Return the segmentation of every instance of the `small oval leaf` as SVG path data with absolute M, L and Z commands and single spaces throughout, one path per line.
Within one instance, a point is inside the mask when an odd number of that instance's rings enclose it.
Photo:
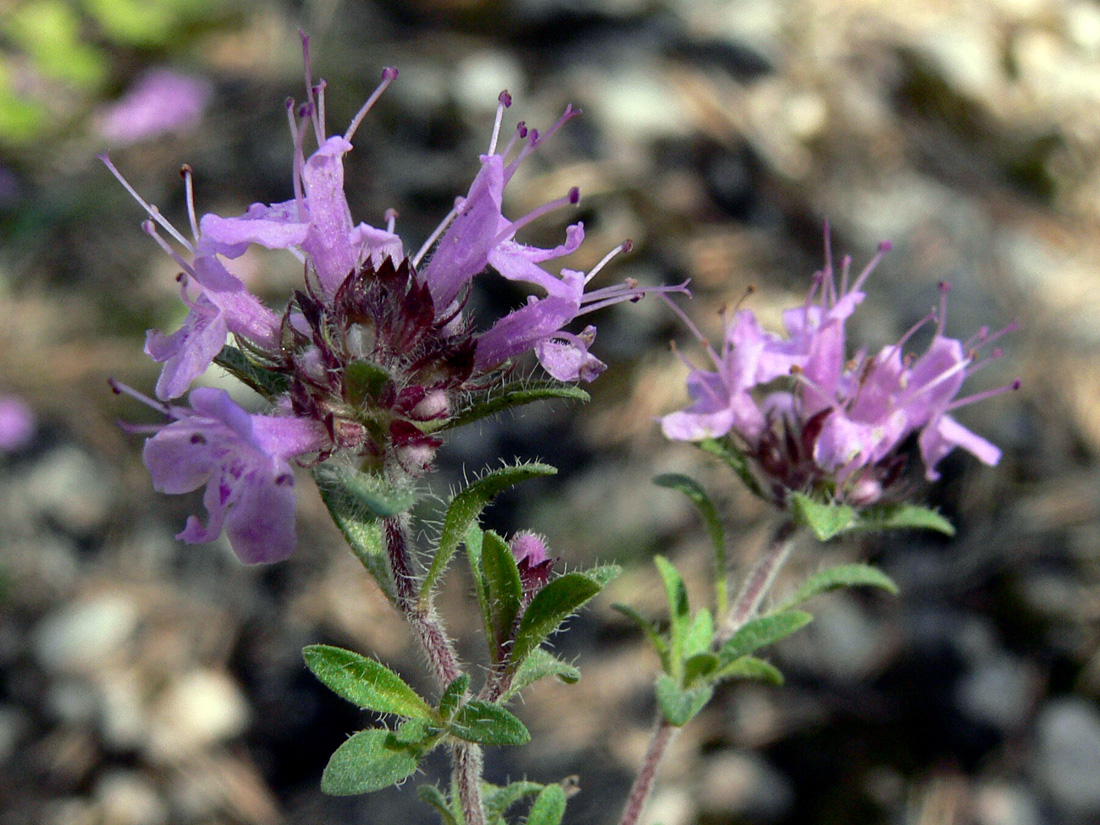
M 788 497 L 793 521 L 800 526 L 808 527 L 820 541 L 827 541 L 840 533 L 852 528 L 856 523 L 856 511 L 848 505 L 820 503 L 803 494 L 792 492 Z
M 323 773 L 321 784 L 322 792 L 331 795 L 353 795 L 373 792 L 403 781 L 417 770 L 419 758 L 409 747 L 398 742 L 391 732 L 381 729 L 359 731 L 342 744 L 332 755 Z
M 566 797 L 563 788 L 556 783 L 545 787 L 539 794 L 532 806 L 525 825 L 560 825 L 566 808 Z
M 399 676 L 377 661 L 337 647 L 322 645 L 312 645 L 303 650 L 306 664 L 320 681 L 340 696 L 364 709 L 424 720 L 434 720 L 435 714 L 431 707 Z
M 449 726 L 450 732 L 458 738 L 479 744 L 492 745 L 521 745 L 530 742 L 530 733 L 518 718 L 501 706 L 479 700 L 471 700 L 457 711 Z

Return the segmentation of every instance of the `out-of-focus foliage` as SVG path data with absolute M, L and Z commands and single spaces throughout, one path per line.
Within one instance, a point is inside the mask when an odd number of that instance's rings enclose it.
M 224 0 L 85 0 L 71 3 L 64 0 L 24 0 L 0 15 L 0 146 L 21 146 L 62 133 L 83 116 L 107 92 L 118 64 L 129 50 L 166 53 L 185 50 L 193 33 L 228 20 L 232 7 Z

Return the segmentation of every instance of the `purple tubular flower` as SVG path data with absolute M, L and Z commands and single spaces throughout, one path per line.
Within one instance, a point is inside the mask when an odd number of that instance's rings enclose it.
M 161 405 L 114 381 L 115 392 L 125 392 L 173 417 L 170 423 L 152 428 L 154 433 L 146 442 L 142 455 L 158 493 L 183 494 L 205 486 L 204 504 L 210 516 L 205 526 L 193 515 L 177 538 L 192 544 L 213 541 L 224 530 L 236 555 L 246 564 L 275 562 L 287 558 L 296 546 L 294 473 L 287 460 L 300 455 L 321 451 L 329 443 L 322 427 L 313 421 L 292 417 L 250 414 L 234 402 L 224 390 L 197 388 L 189 396 L 191 408 Z
M 238 216 L 196 215 L 190 169 L 184 170 L 192 240 L 184 237 L 131 187 L 105 156 L 104 163 L 148 213 L 145 230 L 179 264 L 181 296 L 189 313 L 174 333 L 149 332 L 145 352 L 163 366 L 155 394 L 164 401 L 182 396 L 234 335 L 237 346 L 228 367 L 288 416 L 240 418 L 214 406 L 206 391 L 192 392 L 193 410 L 163 407 L 175 420 L 150 440 L 147 451 L 159 488 L 181 490 L 206 482 L 210 524 L 192 522 L 181 536 L 191 541 L 219 533 L 223 522 L 232 539 L 244 519 L 232 516 L 285 492 L 271 480 L 287 477 L 269 466 L 300 452 L 262 439 L 276 427 L 309 434 L 309 451 L 348 456 L 363 471 L 416 477 L 429 469 L 442 440 L 436 434 L 456 415 L 508 381 L 504 371 L 513 360 L 532 351 L 549 374 L 560 381 L 593 380 L 606 366 L 589 352 L 597 332 L 591 324 L 578 333 L 566 329 L 578 317 L 619 302 L 638 300 L 648 292 L 687 292 L 685 285 L 642 289 L 634 280 L 585 292 L 590 282 L 628 243 L 618 246 L 587 274 L 566 268 L 554 274 L 542 266 L 577 251 L 585 235 L 580 222 L 568 227 L 561 244 L 546 249 L 517 241 L 517 232 L 549 212 L 578 203 L 576 188 L 514 220 L 503 216 L 503 192 L 523 161 L 578 112 L 569 107 L 543 135 L 520 124 L 506 146 L 497 151 L 503 113 L 511 98 L 502 93 L 489 149 L 470 188 L 416 254 L 410 257 L 395 229 L 397 213 L 390 209 L 380 227 L 354 222 L 344 190 L 344 160 L 360 122 L 398 73 L 385 68 L 381 81 L 342 135 L 326 134 L 324 82 L 312 83 L 307 37 L 303 37 L 307 100 L 286 105 L 293 146 L 292 198 L 271 204 L 255 203 Z M 227 267 L 254 245 L 289 252 L 304 264 L 305 279 L 280 316 L 269 311 Z M 466 308 L 473 278 L 485 273 L 533 288 L 525 304 L 479 331 Z M 186 468 L 199 459 L 180 456 L 185 434 L 202 436 L 201 464 L 189 476 L 172 476 L 166 454 Z
M 165 364 L 156 389 L 157 398 L 168 400 L 182 396 L 195 378 L 203 373 L 224 345 L 229 333 L 238 335 L 261 348 L 272 349 L 278 347 L 281 319 L 251 294 L 240 280 L 227 271 L 216 255 L 233 247 L 203 236 L 195 220 L 191 168 L 184 166 L 182 173 L 185 181 L 194 242 L 189 241 L 161 215 L 160 211 L 142 199 L 123 177 L 107 156 L 100 158 L 112 173 L 151 217 L 142 227 L 181 268 L 181 295 L 190 311 L 181 328 L 168 337 L 154 329 L 148 332 L 145 351 L 154 361 Z M 190 253 L 194 259 L 189 263 L 158 234 L 158 225 Z M 188 297 L 189 288 L 197 292 L 194 298 Z
M 693 441 L 725 437 L 749 458 L 763 491 L 782 506 L 787 491 L 816 492 L 862 506 L 881 499 L 899 476 L 903 460 L 896 452 L 903 441 L 916 432 L 927 479 L 938 479 L 937 465 L 954 447 L 962 447 L 990 466 L 1000 459 L 999 448 L 959 424 L 948 412 L 1019 386 L 1018 382 L 970 397 L 956 398 L 965 378 L 1002 354 L 998 348 L 981 361 L 976 353 L 1015 326 L 992 335 L 985 328 L 967 344 L 944 336 L 948 286 L 941 284 L 941 305 L 895 343 L 871 358 L 863 351 L 850 360 L 846 353 L 845 323 L 866 295 L 860 289 L 890 245 L 882 243 L 876 256 L 849 285 L 850 258 L 843 259 L 839 285 L 834 274 L 826 227 L 826 267 L 816 275 L 806 303 L 783 314 L 786 338 L 762 331 L 751 311 L 740 311 L 727 320 L 722 351 L 717 353 L 676 306 L 672 306 L 707 349 L 716 371 L 692 368 L 686 382 L 693 404 L 662 419 L 662 430 L 669 439 Z M 903 355 L 904 346 L 913 334 L 932 321 L 937 331 L 926 353 L 915 359 Z M 790 376 L 787 387 L 775 387 L 775 380 Z

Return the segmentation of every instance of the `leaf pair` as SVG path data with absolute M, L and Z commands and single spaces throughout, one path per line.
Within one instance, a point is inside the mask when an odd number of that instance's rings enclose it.
M 704 607 L 692 615 L 684 582 L 675 567 L 664 557 L 656 556 L 655 561 L 662 578 L 669 607 L 669 624 L 667 632 L 662 633 L 651 623 L 631 608 L 621 605 L 614 607 L 638 624 L 659 654 L 664 672 L 657 680 L 656 693 L 658 704 L 666 720 L 672 725 L 683 726 L 700 712 L 712 697 L 716 685 L 731 678 L 759 678 L 781 685 L 783 676 L 773 666 L 749 654 L 796 631 L 810 620 L 809 614 L 792 611 L 751 620 L 730 639 L 715 649 L 715 629 L 712 614 Z
M 483 782 L 481 788 L 486 825 L 506 825 L 505 815 L 509 809 L 526 798 L 535 797 L 526 819 L 526 825 L 560 825 L 566 806 L 566 794 L 560 784 L 544 785 L 527 781 L 518 781 L 505 786 L 497 786 Z M 440 814 L 444 825 L 459 825 L 463 816 L 455 798 L 449 798 L 435 786 L 425 785 L 417 789 L 422 800 L 433 806 Z
M 320 681 L 340 696 L 363 709 L 399 717 L 403 720 L 395 731 L 376 729 L 360 731 L 343 743 L 332 756 L 322 776 L 322 790 L 327 794 L 346 795 L 371 792 L 401 781 L 415 772 L 421 759 L 449 736 L 465 741 L 485 745 L 518 745 L 530 742 L 530 734 L 519 719 L 499 705 L 475 699 L 465 701 L 470 679 L 465 674 L 448 685 L 441 698 L 438 709 L 432 707 L 398 675 L 377 661 L 337 647 L 314 644 L 304 650 L 305 663 Z

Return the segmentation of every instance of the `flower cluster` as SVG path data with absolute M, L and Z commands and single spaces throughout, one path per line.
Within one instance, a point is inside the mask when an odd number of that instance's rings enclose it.
M 782 314 L 786 337 L 763 331 L 751 310 L 739 310 L 726 319 L 722 349 L 718 353 L 676 307 L 695 336 L 705 344 L 716 371 L 692 368 L 686 383 L 693 404 L 662 419 L 663 432 L 669 439 L 691 441 L 727 437 L 729 445 L 748 460 L 749 479 L 755 491 L 783 507 L 790 490 L 855 505 L 867 505 L 882 500 L 901 476 L 906 460 L 898 448 L 915 432 L 928 480 L 939 478 L 935 466 L 957 445 L 990 466 L 999 462 L 1000 449 L 961 425 L 949 414 L 952 410 L 1017 387 L 1019 382 L 965 398 L 955 398 L 966 378 L 1002 353 L 994 347 L 984 359 L 978 353 L 1013 327 L 992 334 L 984 328 L 966 343 L 944 336 L 947 284 L 941 284 L 941 304 L 895 343 L 872 357 L 865 349 L 848 358 L 844 324 L 864 298 L 863 284 L 890 246 L 883 242 L 876 256 L 850 284 L 850 258 L 843 259 L 838 285 L 826 229 L 826 266 L 815 276 L 805 303 Z M 931 322 L 936 330 L 929 348 L 917 358 L 903 353 L 909 338 Z
M 412 477 L 427 470 L 441 441 L 433 433 L 454 416 L 461 399 L 500 388 L 504 368 L 522 354 L 533 351 L 546 372 L 559 381 L 593 380 L 605 367 L 589 350 L 596 336 L 592 325 L 575 334 L 564 329 L 577 317 L 617 302 L 639 299 L 648 292 L 686 291 L 684 286 L 644 289 L 634 281 L 585 292 L 590 281 L 629 241 L 614 250 L 588 273 L 565 269 L 555 276 L 540 265 L 575 252 L 585 236 L 581 222 L 569 226 L 563 244 L 547 249 L 523 244 L 515 237 L 522 228 L 550 211 L 579 202 L 576 188 L 516 220 L 503 215 L 503 192 L 523 161 L 578 112 L 570 107 L 545 133 L 519 124 L 503 147 L 497 147 L 504 111 L 512 101 L 502 92 L 488 150 L 470 189 L 414 255 L 396 233 L 396 212 L 388 210 L 382 228 L 353 222 L 345 192 L 343 162 L 360 121 L 398 73 L 387 67 L 379 85 L 342 135 L 328 136 L 324 117 L 324 83 L 311 83 L 307 41 L 305 37 L 307 101 L 286 104 L 293 140 L 293 200 L 251 206 L 241 216 L 195 215 L 190 168 L 183 168 L 193 238 L 187 238 L 133 190 L 105 155 L 104 163 L 150 215 L 143 228 L 179 264 L 181 295 L 189 310 L 183 325 L 169 336 L 155 330 L 148 333 L 145 353 L 163 365 L 155 393 L 162 402 L 182 397 L 233 337 L 276 412 L 269 416 L 251 416 L 227 398 L 202 389 L 191 392 L 192 410 L 166 404 L 162 409 L 175 420 L 149 438 L 144 457 L 159 490 L 179 493 L 206 484 L 210 524 L 204 529 L 194 520 L 179 536 L 186 541 L 208 541 L 219 533 L 223 522 L 237 554 L 248 563 L 283 558 L 294 543 L 292 475 L 285 469 L 289 460 L 317 462 L 337 453 L 353 457 L 365 471 Z M 305 264 L 306 280 L 281 314 L 267 307 L 230 271 L 229 264 L 254 244 L 291 253 Z M 466 307 L 473 280 L 486 272 L 533 286 L 543 294 L 529 296 L 525 305 L 479 330 Z M 264 523 L 253 535 L 240 528 L 246 513 Z M 307 157 L 305 143 L 311 134 L 318 147 Z

